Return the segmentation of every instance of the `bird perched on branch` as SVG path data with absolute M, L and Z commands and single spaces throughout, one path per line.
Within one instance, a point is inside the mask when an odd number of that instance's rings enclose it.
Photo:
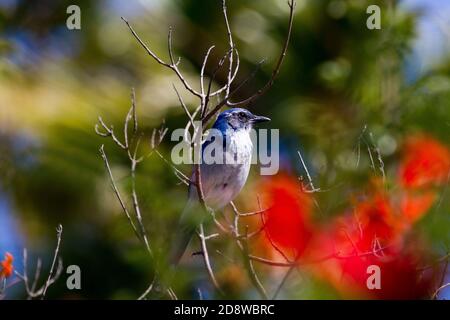
M 233 108 L 223 112 L 219 115 L 202 146 L 202 154 L 200 166 L 201 186 L 205 205 L 212 210 L 220 210 L 233 200 L 239 193 L 246 182 L 250 169 L 253 146 L 250 135 L 250 131 L 256 123 L 270 121 L 268 117 L 257 116 L 245 109 L 239 108 Z M 176 265 L 182 256 L 191 238 L 199 224 L 203 222 L 206 216 L 205 210 L 200 204 L 197 188 L 196 175 L 194 171 L 189 188 L 188 201 L 181 216 L 169 256 L 169 260 L 172 265 Z

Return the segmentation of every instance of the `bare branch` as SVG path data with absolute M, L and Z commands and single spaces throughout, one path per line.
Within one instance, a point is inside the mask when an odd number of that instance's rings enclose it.
M 153 289 L 154 285 L 156 279 L 154 278 L 147 289 L 143 292 L 141 296 L 139 296 L 138 300 L 144 300 Z
M 152 256 L 152 252 L 145 227 L 143 221 L 136 190 L 136 166 L 144 159 L 144 155 L 138 158 L 137 154 L 139 149 L 141 138 L 138 134 L 138 124 L 136 106 L 135 92 L 133 88 L 131 95 L 131 105 L 124 122 L 124 138 L 125 142 L 122 144 L 115 136 L 111 125 L 111 129 L 109 129 L 99 117 L 99 121 L 102 126 L 106 130 L 107 134 L 100 132 L 96 125 L 96 133 L 103 137 L 107 137 L 111 136 L 118 146 L 125 150 L 130 162 L 130 166 L 132 186 L 131 194 L 134 213 L 139 230 L 136 225 L 119 192 L 114 180 L 110 166 L 104 149 L 104 145 L 101 146 L 99 150 L 109 175 L 111 184 L 118 200 L 134 231 L 139 240 L 143 243 L 150 256 Z M 158 142 L 155 144 L 156 134 L 156 130 L 153 131 L 151 142 L 152 148 L 154 148 L 161 143 L 168 129 L 162 126 L 158 132 Z M 133 128 L 131 138 L 129 136 L 128 127 L 131 120 L 133 121 Z M 132 149 L 132 144 L 134 145 Z
M 209 240 L 214 238 L 219 237 L 219 233 L 214 233 L 210 235 L 203 237 L 206 239 L 204 240 Z
M 247 217 L 257 215 L 264 213 L 268 211 L 268 209 L 263 209 L 251 212 L 245 213 L 243 213 L 239 212 L 239 211 L 235 205 L 234 202 L 230 202 L 230 204 L 235 214 L 241 217 Z
M 171 163 L 165 159 L 161 153 L 157 150 L 154 152 L 167 164 L 173 169 L 175 175 L 178 177 L 181 182 L 187 185 L 191 184 L 191 180 L 182 172 L 178 169 Z
M 160 128 L 159 129 L 153 128 L 152 133 L 150 141 L 150 147 L 152 151 L 147 156 L 147 157 L 152 154 L 155 149 L 161 144 L 164 138 L 168 131 L 168 129 L 165 125 L 164 120 L 163 121 Z M 139 162 L 144 159 L 142 157 L 137 160 Z M 158 135 L 158 137 L 156 140 L 156 135 Z
M 130 120 L 133 120 L 133 139 L 137 132 L 137 125 L 138 127 L 136 110 L 135 99 L 135 93 L 134 88 L 132 88 L 131 93 L 131 106 L 126 116 L 124 123 L 124 137 L 125 143 L 124 143 L 127 150 L 129 148 L 130 142 L 128 138 L 128 125 Z
M 201 243 L 203 260 L 204 260 L 205 268 L 206 268 L 211 281 L 216 289 L 220 292 L 222 292 L 220 287 L 216 279 L 212 269 L 206 244 L 206 241 L 204 231 L 203 224 L 200 224 L 199 228 L 199 232 L 198 235 Z
M 153 59 L 160 64 L 168 68 L 173 70 L 176 74 L 187 90 L 197 97 L 201 98 L 201 94 L 191 87 L 187 81 L 181 73 L 178 68 L 178 61 L 176 64 L 172 60 L 170 64 L 165 62 L 161 59 L 142 41 L 138 35 L 131 26 L 129 22 L 123 17 L 121 18 L 126 24 L 129 29 L 138 42 Z M 171 37 L 172 31 L 170 28 L 169 33 L 169 44 L 171 49 Z M 171 59 L 173 59 L 173 55 L 171 54 Z M 169 50 L 172 51 L 172 49 Z
M 286 261 L 290 263 L 291 262 L 289 258 L 286 255 L 275 243 L 269 233 L 269 232 L 266 231 L 266 235 L 271 245 Z M 264 215 L 260 215 L 262 223 L 262 227 L 265 228 L 266 222 L 265 224 Z
M 285 58 L 291 35 L 294 15 L 294 9 L 296 5 L 296 0 L 288 0 L 288 4 L 290 8 L 290 13 L 288 25 L 288 30 L 285 42 L 280 55 L 278 59 L 277 63 L 272 73 L 271 77 L 267 83 L 253 95 L 241 101 L 237 102 L 228 102 L 229 105 L 234 106 L 240 106 L 250 104 L 255 100 L 266 93 L 272 86 L 279 72 L 284 59 Z
M 239 222 L 240 216 L 238 211 L 232 202 L 232 206 L 235 213 L 234 226 L 232 226 L 233 234 L 237 245 L 240 249 L 242 253 L 246 267 L 246 269 L 253 284 L 263 299 L 268 299 L 267 293 L 259 278 L 256 273 L 252 260 L 250 259 L 250 255 L 248 245 L 248 239 L 252 236 L 248 232 L 248 226 L 245 227 L 245 233 L 242 235 L 240 235 L 239 230 Z
M 202 99 L 204 99 L 205 95 L 204 82 L 204 73 L 208 58 L 211 52 L 215 47 L 213 44 L 207 51 L 203 60 L 203 61 L 200 73 L 200 83 Z
M 178 300 L 178 298 L 176 294 L 175 293 L 172 288 L 169 288 L 168 287 L 167 292 L 172 300 Z
M 225 98 L 219 102 L 214 108 L 203 117 L 202 118 L 202 124 L 204 127 L 211 121 L 213 117 L 223 106 L 228 105 L 228 98 Z M 239 91 L 248 81 L 254 77 L 261 66 L 265 61 L 263 58 L 257 65 L 252 73 L 245 79 L 235 88 L 231 91 L 228 97 L 231 97 Z
M 141 235 L 148 253 L 149 253 L 151 257 L 153 254 L 149 244 L 149 242 L 146 230 L 144 226 L 140 209 L 137 196 L 135 182 L 136 178 L 135 173 L 136 169 L 136 165 L 137 161 L 133 160 L 131 165 L 132 185 L 132 194 L 133 206 L 134 210 L 140 229 Z M 136 149 L 137 151 L 137 146 Z
M 246 266 L 247 270 L 251 280 L 256 288 L 263 299 L 268 299 L 267 293 L 264 287 L 258 277 L 252 261 L 249 257 L 249 251 L 247 237 L 244 237 L 244 240 L 241 242 L 242 246 L 242 252 Z M 248 226 L 246 226 L 245 236 L 249 235 L 248 234 Z
M 122 143 L 115 135 L 113 126 L 109 127 L 104 123 L 103 119 L 99 116 L 98 119 L 99 122 L 103 128 L 106 132 L 101 132 L 97 123 L 94 128 L 96 133 L 100 136 L 104 137 L 108 137 L 110 136 L 113 140 L 119 147 L 123 149 L 127 149 L 127 146 Z
M 186 106 L 177 89 L 175 85 L 173 83 L 173 88 L 176 93 L 179 100 L 180 104 L 188 117 L 190 121 L 192 126 L 194 127 L 194 120 L 192 116 Z
M 272 300 L 275 300 L 281 291 L 281 290 L 285 284 L 287 280 L 291 274 L 292 272 L 297 266 L 298 265 L 294 264 L 292 266 L 291 265 L 283 278 L 281 282 L 277 288 L 272 298 Z
M 52 262 L 51 268 L 46 281 L 42 287 L 38 289 L 36 289 L 39 278 L 41 271 L 42 265 L 42 261 L 38 257 L 34 278 L 32 283 L 30 287 L 30 281 L 28 275 L 28 254 L 26 248 L 23 249 L 23 274 L 21 274 L 17 271 L 13 271 L 15 275 L 24 282 L 25 289 L 29 300 L 30 299 L 41 297 L 41 299 L 44 299 L 47 291 L 50 286 L 55 283 L 62 273 L 63 269 L 62 259 L 59 257 L 59 253 L 63 230 L 62 225 L 59 225 L 57 229 L 57 242 Z
M 208 210 L 204 199 L 204 195 L 202 185 L 201 171 L 200 164 L 196 164 L 194 165 L 195 169 L 195 175 L 196 179 L 195 180 L 195 184 L 199 198 L 199 201 L 206 210 Z M 201 147 L 200 150 L 199 152 L 201 152 Z
M 229 43 L 229 47 L 231 51 L 230 53 L 229 60 L 229 64 L 228 75 L 227 80 L 225 97 L 227 98 L 229 95 L 231 85 L 232 81 L 233 58 L 233 52 L 234 46 L 233 39 L 230 26 L 229 23 L 227 13 L 226 0 L 223 0 L 222 3 L 224 19 L 225 21 L 227 32 Z
M 37 285 L 38 280 L 40 276 L 42 265 L 42 261 L 39 257 L 37 260 L 36 268 L 34 276 L 34 279 L 31 288 L 31 292 L 35 292 Z M 24 267 L 25 269 L 25 266 Z
M 105 167 L 107 170 L 110 180 L 111 185 L 116 196 L 132 228 L 136 235 L 139 240 L 142 240 L 140 235 L 135 225 L 127 208 L 117 187 L 115 183 L 113 175 L 106 154 L 104 150 L 104 145 L 101 145 L 100 149 L 99 150 L 102 158 L 104 162 Z
M 226 59 L 229 55 L 232 55 L 232 49 L 230 49 L 230 50 L 226 52 L 224 56 L 220 59 L 218 64 L 213 72 L 213 73 L 209 81 L 208 88 L 206 95 L 204 96 L 204 100 L 202 104 L 204 105 L 201 115 L 202 119 L 207 112 L 208 110 L 208 105 L 210 100 L 211 94 L 211 89 L 213 81 L 214 81 L 218 71 L 221 69 Z M 223 89 L 227 89 L 228 88 L 228 84 L 226 84 L 223 88 Z M 220 91 L 219 89 L 216 93 Z
M 271 266 L 284 267 L 290 267 L 294 265 L 295 265 L 295 263 L 279 262 L 271 260 L 266 258 L 260 257 L 253 255 L 249 255 L 249 258 L 255 261 L 263 263 Z
M 301 262 L 297 261 L 293 262 L 280 262 L 261 257 L 253 255 L 249 255 L 250 258 L 255 261 L 272 266 L 281 267 L 290 267 L 295 266 L 310 265 L 324 262 L 328 260 L 335 259 L 343 260 L 358 257 L 373 256 L 389 247 L 389 245 L 377 249 L 376 250 L 359 253 L 353 254 L 343 255 L 339 252 L 329 254 L 319 258 L 313 260 Z
M 51 284 L 51 283 L 53 276 L 55 265 L 58 258 L 63 229 L 62 225 L 60 224 L 57 228 L 57 243 L 50 271 L 47 280 L 43 289 L 42 295 L 41 299 L 44 299 L 48 288 Z
M 441 286 L 435 291 L 431 297 L 432 300 L 437 299 L 439 292 L 448 287 L 450 287 L 450 283 L 447 283 Z
M 240 65 L 239 54 L 237 49 L 235 47 L 232 52 L 234 52 L 236 55 L 236 66 L 234 70 L 233 74 L 230 81 L 230 87 L 228 86 L 228 82 L 219 89 L 211 93 L 210 96 L 211 97 L 215 96 L 221 93 L 229 88 L 231 88 L 231 85 L 234 81 L 238 73 Z M 225 55 L 226 57 L 229 55 Z
M 320 190 L 320 188 L 315 188 L 313 181 L 311 177 L 308 169 L 304 161 L 300 151 L 299 150 L 297 151 L 303 167 L 306 173 L 308 180 L 309 184 L 311 188 L 310 190 L 303 190 L 306 192 L 312 193 L 321 191 Z
M 199 296 L 199 300 L 203 300 L 203 296 L 200 288 L 197 288 L 197 291 Z
M 181 60 L 180 56 L 178 59 L 176 63 L 175 62 L 173 54 L 172 36 L 172 32 L 173 32 L 171 27 L 169 27 L 168 40 L 168 50 L 171 63 L 171 65 L 177 66 L 180 62 Z

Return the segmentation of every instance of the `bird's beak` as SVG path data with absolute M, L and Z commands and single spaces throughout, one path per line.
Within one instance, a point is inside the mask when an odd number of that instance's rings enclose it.
M 250 121 L 253 123 L 259 123 L 264 122 L 271 121 L 271 119 L 267 117 L 261 116 L 254 116 L 254 118 Z

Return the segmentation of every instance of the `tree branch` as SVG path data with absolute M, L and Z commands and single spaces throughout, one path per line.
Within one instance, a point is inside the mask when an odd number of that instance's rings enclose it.
M 241 101 L 237 102 L 228 102 L 229 105 L 235 107 L 250 104 L 255 100 L 266 93 L 272 86 L 276 78 L 279 73 L 281 66 L 286 55 L 291 35 L 294 15 L 294 11 L 296 4 L 296 0 L 289 0 L 288 4 L 290 8 L 290 12 L 288 26 L 288 30 L 285 42 L 280 55 L 278 59 L 277 63 L 268 82 L 260 89 L 256 93 L 249 97 Z
M 181 73 L 178 68 L 178 62 L 174 64 L 172 53 L 171 56 L 171 64 L 165 62 L 161 59 L 143 42 L 127 20 L 123 16 L 121 18 L 126 24 L 132 34 L 149 55 L 158 63 L 174 71 L 187 90 L 197 97 L 201 98 L 201 94 L 191 87 L 187 81 Z M 172 52 L 171 45 L 171 36 L 172 32 L 170 28 L 169 33 L 169 42 L 170 52 Z

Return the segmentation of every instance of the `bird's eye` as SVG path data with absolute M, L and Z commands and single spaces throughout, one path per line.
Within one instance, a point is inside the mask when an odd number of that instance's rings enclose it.
M 240 119 L 245 119 L 246 118 L 246 114 L 244 112 L 240 112 L 238 115 Z

